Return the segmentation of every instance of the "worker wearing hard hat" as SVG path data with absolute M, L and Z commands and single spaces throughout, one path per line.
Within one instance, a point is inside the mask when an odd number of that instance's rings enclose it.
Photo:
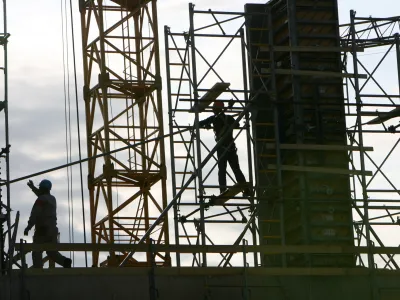
M 45 243 L 57 243 L 58 239 L 58 234 L 56 210 L 57 209 L 56 200 L 54 196 L 49 193 L 52 187 L 52 183 L 49 180 L 45 179 L 40 182 L 39 188 L 36 188 L 31 180 L 27 184 L 38 197 L 33 206 L 29 220 L 28 225 L 24 231 L 24 235 L 28 235 L 28 233 L 33 226 L 35 226 L 35 232 L 33 238 L 33 242 L 38 244 Z M 72 263 L 71 259 L 65 257 L 56 251 L 46 251 L 48 257 L 58 264 L 66 268 L 70 268 Z M 32 251 L 33 268 L 43 268 L 42 255 L 42 251 Z
M 223 137 L 223 140 L 217 150 L 218 162 L 218 177 L 220 190 L 221 194 L 227 189 L 226 184 L 226 172 L 227 162 L 228 162 L 234 174 L 235 178 L 238 183 L 242 183 L 245 187 L 243 192 L 245 196 L 249 196 L 250 192 L 247 186 L 245 177 L 239 166 L 239 161 L 237 153 L 237 149 L 234 142 L 233 133 L 233 127 L 228 134 L 228 131 L 235 121 L 233 117 L 224 113 L 224 102 L 216 100 L 213 105 L 213 109 L 214 115 L 206 119 L 199 122 L 199 127 L 208 129 L 212 127 L 214 131 L 216 142 L 219 142 Z M 239 124 L 235 127 L 238 128 Z

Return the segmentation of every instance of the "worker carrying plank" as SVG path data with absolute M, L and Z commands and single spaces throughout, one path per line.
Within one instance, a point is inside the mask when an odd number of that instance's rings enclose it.
M 39 188 L 36 188 L 30 179 L 27 184 L 35 194 L 38 197 L 33 206 L 30 217 L 28 221 L 28 225 L 24 231 L 24 235 L 27 236 L 31 228 L 35 225 L 35 232 L 33 238 L 33 243 L 41 244 L 46 243 L 57 243 L 58 241 L 57 217 L 56 212 L 57 207 L 56 202 L 56 198 L 49 193 L 52 187 L 52 183 L 49 180 L 45 179 L 40 182 Z M 56 251 L 46 251 L 47 256 L 58 264 L 66 268 L 70 268 L 72 263 L 70 258 L 65 257 Z M 32 251 L 33 268 L 43 268 L 42 255 L 42 251 Z
M 228 134 L 227 132 L 235 121 L 233 117 L 224 113 L 224 102 L 215 99 L 213 106 L 214 115 L 199 122 L 199 127 L 208 129 L 213 128 L 216 142 L 218 142 L 224 137 L 222 142 L 217 150 L 218 164 L 218 178 L 221 195 L 227 189 L 226 182 L 226 169 L 228 161 L 236 180 L 239 184 L 243 184 L 243 196 L 250 196 L 250 191 L 247 185 L 245 177 L 240 168 L 236 145 L 235 146 L 232 128 Z M 237 123 L 237 128 L 240 126 Z

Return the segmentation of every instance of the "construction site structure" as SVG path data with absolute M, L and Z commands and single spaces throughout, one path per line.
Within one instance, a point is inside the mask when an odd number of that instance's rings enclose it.
M 0 161 L 0 181 L 5 188 L 0 188 L 0 276 L 7 274 L 12 269 L 13 263 L 11 259 L 14 256 L 15 242 L 18 229 L 19 219 L 19 212 L 16 212 L 15 219 L 12 220 L 11 211 L 10 174 L 10 136 L 9 132 L 8 87 L 8 40 L 10 36 L 8 32 L 7 17 L 7 1 L 3 1 L 3 5 L 0 7 L 1 13 L 0 13 L 2 21 L 1 23 L 0 44 L 1 60 L 2 62 L 0 68 L 3 72 L 1 89 L 3 94 L 3 98 L 0 102 L 0 118 L 4 118 L 4 126 L 1 127 L 1 134 L 5 139 L 1 142 Z
M 211 16 L 220 17 L 222 12 L 204 12 L 208 23 L 205 27 L 197 25 L 199 13 L 195 11 L 194 4 L 189 4 L 190 28 L 188 32 L 180 33 L 173 32 L 169 27 L 165 27 L 165 40 L 169 113 L 169 129 L 171 133 L 176 131 L 181 132 L 170 137 L 172 186 L 173 195 L 176 199 L 173 209 L 174 217 L 175 245 L 210 245 L 219 244 L 240 245 L 245 237 L 253 245 L 257 245 L 257 231 L 255 207 L 255 199 L 252 194 L 243 198 L 242 188 L 237 185 L 231 173 L 227 172 L 229 192 L 220 195 L 220 188 L 216 174 L 220 172 L 219 168 L 220 156 L 217 149 L 223 149 L 214 139 L 213 133 L 199 127 L 199 121 L 211 116 L 213 103 L 218 97 L 225 107 L 224 113 L 235 118 L 233 134 L 241 169 L 245 175 L 248 187 L 253 191 L 253 166 L 250 130 L 250 117 L 249 110 L 244 108 L 248 105 L 247 93 L 246 62 L 244 44 L 243 13 L 231 13 L 225 22 L 233 27 L 210 32 L 218 24 Z M 241 257 L 232 253 L 221 253 L 214 255 L 203 253 L 190 259 L 184 255 L 177 254 L 177 266 L 232 266 L 231 262 Z M 239 59 L 233 72 L 227 72 L 229 62 L 223 57 L 228 53 Z M 257 254 L 251 259 L 257 262 Z M 224 150 L 223 155 L 230 149 Z M 194 173 L 196 178 L 192 179 Z
M 169 111 L 172 199 L 159 205 L 157 213 L 147 219 L 147 229 L 128 233 L 132 240 L 119 240 L 119 220 L 132 217 L 132 211 L 141 213 L 140 205 L 123 213 L 118 207 L 128 207 L 134 199 L 121 204 L 115 196 L 126 182 L 140 181 L 150 170 L 124 168 L 124 173 L 117 173 L 121 161 L 128 161 L 137 167 L 146 161 L 145 145 L 161 140 L 162 122 L 156 134 L 125 138 L 126 151 L 141 153 L 134 159 L 111 142 L 137 125 L 132 121 L 116 122 L 126 112 L 126 121 L 133 117 L 125 110 L 139 107 L 139 120 L 143 121 L 139 104 L 147 99 L 137 86 L 147 89 L 151 86 L 159 97 L 150 99 L 159 104 L 157 112 L 161 114 L 161 96 L 158 87 L 160 73 L 140 65 L 145 54 L 130 58 L 128 54 L 150 49 L 157 44 L 156 40 L 146 43 L 140 30 L 128 40 L 144 40 L 132 49 L 123 48 L 125 27 L 121 24 L 119 34 L 111 32 L 120 25 L 104 26 L 103 12 L 119 12 L 123 21 L 132 16 L 137 22 L 153 14 L 150 24 L 157 24 L 155 2 L 121 1 L 110 7 L 89 1 L 81 5 L 85 64 L 85 93 L 90 156 L 98 158 L 88 169 L 98 171 L 88 178 L 91 197 L 92 236 L 97 243 L 42 245 L 20 243 L 16 249 L 22 253 L 37 249 L 69 251 L 93 251 L 98 263 L 100 251 L 110 255 L 98 268 L 51 269 L 43 270 L 26 269 L 23 254 L 21 268 L 0 278 L 2 286 L 9 282 L 9 289 L 0 289 L 0 297 L 11 299 L 65 299 L 89 297 L 103 299 L 267 299 L 339 299 L 395 300 L 399 294 L 398 237 L 399 227 L 399 191 L 394 180 L 396 174 L 385 168 L 391 160 L 400 140 L 392 141 L 398 127 L 391 123 L 398 114 L 400 71 L 399 17 L 381 18 L 359 17 L 351 10 L 349 24 L 339 25 L 337 0 L 273 0 L 265 4 L 246 4 L 243 12 L 197 10 L 189 3 L 189 30 L 180 34 L 165 26 L 166 75 Z M 199 127 L 199 120 L 211 115 L 211 104 L 217 99 L 225 103 L 226 113 L 235 117 L 234 136 L 241 166 L 251 190 L 250 195 L 243 195 L 231 175 L 228 192 L 220 194 L 216 178 L 218 159 L 216 152 L 220 142 L 215 142 L 212 133 Z M 393 59 L 385 73 L 397 78 L 394 93 L 389 91 L 376 75 L 387 57 Z M 158 240 L 153 236 L 163 231 L 169 213 L 174 222 L 175 245 L 167 241 L 168 227 Z M 122 65 L 126 59 L 145 73 L 123 71 L 121 76 L 110 64 Z M 98 221 L 98 206 L 104 197 L 108 215 Z M 96 35 L 89 32 L 94 19 L 100 25 Z M 94 113 L 97 103 L 102 113 L 99 122 Z M 116 114 L 112 114 L 120 102 L 127 105 Z M 150 56 L 160 63 L 158 50 L 154 50 Z M 154 86 L 146 81 L 154 73 Z M 113 44 L 110 40 L 120 37 L 120 43 Z M 383 56 L 373 61 L 370 54 Z M 146 78 L 140 86 L 138 78 Z
M 354 50 L 341 47 L 339 31 L 338 9 L 337 0 L 315 2 L 312 6 L 309 1 L 271 1 L 266 5 L 246 4 L 247 42 L 249 54 L 251 92 L 250 97 L 255 102 L 252 117 L 259 212 L 260 244 L 265 245 L 335 245 L 350 246 L 354 244 L 352 224 L 350 175 L 366 176 L 363 171 L 349 169 L 348 150 L 359 150 L 347 147 L 346 125 L 343 86 L 343 76 L 360 76 L 342 73 L 341 52 Z M 263 256 L 263 263 L 267 266 L 278 266 L 351 267 L 355 265 L 354 255 L 321 255 Z
M 92 244 L 103 244 L 136 243 L 150 227 L 155 219 L 166 206 L 167 197 L 166 184 L 167 176 L 166 172 L 161 90 L 160 61 L 156 1 L 116 1 L 111 5 L 105 5 L 104 1 L 82 1 L 80 8 L 82 19 L 82 41 L 84 60 L 84 92 L 86 115 L 88 158 L 94 158 L 88 162 L 88 182 L 90 201 L 90 219 L 92 239 Z M 93 266 L 118 266 L 127 254 L 110 252 L 106 260 L 99 263 L 99 252 L 93 251 Z M 151 237 L 156 244 L 169 244 L 168 220 L 165 218 Z M 129 266 L 148 266 L 151 260 L 150 255 L 130 258 Z M 157 264 L 167 266 L 171 265 L 169 253 L 157 253 Z M 150 244 L 150 236 L 144 243 Z

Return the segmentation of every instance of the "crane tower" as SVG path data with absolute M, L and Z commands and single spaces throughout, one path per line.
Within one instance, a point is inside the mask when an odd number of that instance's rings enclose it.
M 88 167 L 88 183 L 90 198 L 90 215 L 92 244 L 136 243 L 147 230 L 166 205 L 166 173 L 164 152 L 163 126 L 157 16 L 156 1 L 122 0 L 108 1 L 96 0 L 94 1 L 81 1 L 80 6 L 82 27 L 84 76 L 84 93 L 86 116 L 88 157 L 91 158 Z M 166 218 L 145 242 L 168 243 L 168 226 Z M 115 266 L 127 255 L 110 252 L 106 261 L 100 262 L 101 266 Z M 146 265 L 150 259 L 149 255 L 138 257 L 132 257 L 128 265 L 135 266 Z M 157 253 L 157 264 L 170 265 L 169 255 Z M 99 265 L 99 253 L 94 250 L 93 255 L 93 265 Z

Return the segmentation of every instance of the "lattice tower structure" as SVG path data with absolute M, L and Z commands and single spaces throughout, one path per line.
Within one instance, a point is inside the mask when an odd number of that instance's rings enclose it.
M 90 219 L 92 244 L 134 243 L 139 240 L 166 206 L 166 174 L 161 89 L 157 12 L 156 1 L 122 0 L 108 1 L 97 0 L 80 2 L 83 45 L 84 83 L 88 154 L 90 160 L 88 166 L 88 184 L 90 196 Z M 169 244 L 168 223 L 166 217 L 144 243 Z M 143 255 L 135 254 L 125 266 L 148 266 L 152 261 L 152 256 L 148 253 Z M 110 252 L 106 260 L 99 264 L 105 266 L 117 266 L 126 256 L 128 252 Z M 169 253 L 156 253 L 156 264 L 167 266 L 171 263 Z M 93 264 L 97 266 L 101 258 L 98 251 L 93 251 Z
M 338 6 L 336 0 L 312 1 L 302 0 L 272 1 L 264 5 L 247 4 L 246 13 L 260 13 L 247 18 L 247 43 L 250 48 L 250 86 L 258 112 L 252 116 L 255 145 L 255 159 L 260 239 L 261 245 L 331 245 L 350 246 L 354 244 L 350 178 L 355 175 L 365 175 L 364 170 L 353 170 L 349 168 L 348 146 L 346 132 L 345 100 L 343 90 L 343 77 L 354 75 L 342 73 L 341 52 L 338 19 Z M 331 267 L 350 267 L 356 264 L 353 255 L 306 254 L 262 255 L 262 264 L 266 266 Z

